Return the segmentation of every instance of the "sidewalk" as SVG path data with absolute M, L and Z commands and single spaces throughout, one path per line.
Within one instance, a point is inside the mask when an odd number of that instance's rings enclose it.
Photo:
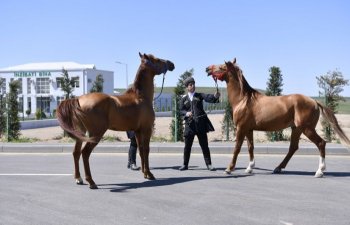
M 71 153 L 74 147 L 74 143 L 0 143 L 0 152 L 5 153 Z M 257 154 L 287 154 L 289 146 L 289 143 L 256 143 L 253 151 Z M 150 146 L 151 148 L 150 153 L 178 153 L 182 154 L 183 152 L 184 142 L 178 142 L 174 143 L 170 142 L 163 143 L 157 142 L 152 142 Z M 116 142 L 114 143 L 99 143 L 93 152 L 104 153 L 127 153 L 129 148 L 129 142 Z M 234 142 L 210 142 L 209 147 L 212 154 L 232 154 Z M 350 148 L 340 144 L 327 143 L 326 148 L 326 155 L 350 155 Z M 300 144 L 299 149 L 295 154 L 310 155 L 319 155 L 319 152 L 315 145 L 307 143 L 308 144 Z M 202 153 L 199 144 L 195 142 L 192 149 L 192 153 Z M 241 153 L 247 153 L 247 145 L 243 143 Z

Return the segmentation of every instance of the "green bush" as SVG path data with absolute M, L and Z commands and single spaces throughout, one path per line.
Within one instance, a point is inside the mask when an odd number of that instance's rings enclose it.
M 46 118 L 46 114 L 42 111 L 40 110 L 42 109 L 37 109 L 35 115 L 36 119 L 38 120 Z

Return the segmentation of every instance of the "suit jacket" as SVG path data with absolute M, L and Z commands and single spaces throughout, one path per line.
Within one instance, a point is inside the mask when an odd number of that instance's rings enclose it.
M 210 103 L 215 103 L 219 102 L 219 98 L 215 98 L 214 94 L 195 93 L 192 100 L 192 102 L 187 94 L 181 99 L 179 104 L 180 114 L 184 116 L 185 124 L 184 136 L 191 135 L 195 135 L 199 133 L 206 133 L 214 130 L 214 128 L 203 108 L 203 100 Z M 191 117 L 187 117 L 186 114 L 188 112 L 192 112 L 193 116 Z

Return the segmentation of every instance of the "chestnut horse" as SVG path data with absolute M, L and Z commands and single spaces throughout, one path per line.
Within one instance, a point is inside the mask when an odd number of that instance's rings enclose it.
M 175 67 L 171 61 L 156 58 L 152 55 L 140 54 L 141 64 L 137 72 L 133 85 L 123 95 L 117 96 L 112 96 L 101 93 L 94 93 L 86 94 L 76 98 L 64 100 L 57 109 L 57 117 L 61 127 L 76 141 L 73 153 L 75 169 L 75 177 L 77 185 L 83 183 L 79 170 L 79 163 L 80 155 L 82 155 L 85 173 L 85 178 L 92 190 L 98 188 L 93 180 L 91 175 L 89 163 L 89 158 L 92 151 L 102 138 L 107 129 L 118 131 L 126 131 L 131 130 L 135 131 L 137 141 L 141 160 L 142 170 L 145 178 L 151 180 L 155 179 L 149 168 L 149 160 L 150 142 L 155 116 L 153 108 L 154 84 L 154 75 L 165 74 L 168 70 L 173 71 Z M 83 148 L 81 143 L 87 142 Z
M 283 96 L 266 96 L 252 88 L 248 83 L 244 77 L 241 70 L 236 63 L 236 58 L 232 62 L 227 62 L 221 65 L 213 65 L 206 68 L 207 75 L 212 75 L 215 80 L 218 79 L 226 82 L 227 88 L 228 98 L 231 104 L 233 112 L 233 119 L 236 126 L 236 142 L 233 154 L 233 158 L 225 171 L 228 175 L 234 170 L 239 152 L 245 137 L 247 138 L 247 142 L 250 159 L 246 172 L 251 173 L 255 164 L 253 149 L 254 149 L 253 136 L 253 130 L 266 131 L 275 131 L 290 127 L 292 130 L 289 151 L 282 162 L 274 169 L 274 173 L 281 173 L 293 155 L 298 150 L 299 140 L 302 133 L 312 141 L 316 145 L 320 154 L 319 167 L 314 177 L 322 177 L 325 169 L 325 149 L 326 143 L 316 132 L 315 128 L 318 122 L 321 111 L 323 117 L 330 123 L 340 138 L 350 145 L 349 139 L 341 129 L 333 112 L 319 102 L 303 95 L 299 94 L 295 94 Z

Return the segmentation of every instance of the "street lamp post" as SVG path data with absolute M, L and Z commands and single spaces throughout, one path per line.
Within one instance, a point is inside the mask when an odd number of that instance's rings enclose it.
M 120 64 L 125 65 L 126 69 L 126 89 L 128 89 L 128 64 L 118 61 L 114 62 Z

